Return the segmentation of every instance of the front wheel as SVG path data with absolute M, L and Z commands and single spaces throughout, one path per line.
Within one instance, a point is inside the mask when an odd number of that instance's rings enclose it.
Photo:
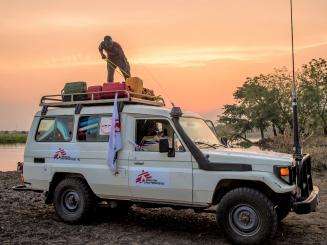
M 290 209 L 290 205 L 288 201 L 287 203 L 280 203 L 277 208 L 276 211 L 278 219 L 278 222 L 282 222 L 282 220 L 286 218 L 289 213 L 291 208 Z
M 219 204 L 217 211 L 217 221 L 219 225 L 223 230 L 227 237 L 233 242 L 239 244 L 259 244 L 269 238 L 273 237 L 277 229 L 278 222 L 276 212 L 272 203 L 265 195 L 255 189 L 247 188 L 238 188 L 229 192 L 224 196 Z

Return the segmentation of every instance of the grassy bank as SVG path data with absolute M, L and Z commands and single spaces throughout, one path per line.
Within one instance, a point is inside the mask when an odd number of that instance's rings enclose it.
M 12 144 L 25 143 L 27 138 L 27 132 L 22 132 L 24 131 L 19 132 L 17 131 L 11 132 L 5 131 L 7 132 L 0 132 L 0 144 Z

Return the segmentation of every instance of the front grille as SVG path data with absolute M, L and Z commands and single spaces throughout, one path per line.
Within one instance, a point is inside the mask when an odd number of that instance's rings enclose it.
M 310 155 L 304 155 L 303 159 L 300 165 L 298 166 L 297 167 L 297 171 L 298 187 L 300 188 L 301 192 L 301 197 L 302 199 L 306 199 L 310 194 L 313 189 L 312 175 L 311 170 L 311 159 Z
M 297 175 L 296 169 L 297 169 L 295 165 L 293 166 L 291 166 L 290 169 L 290 183 L 291 185 L 295 185 L 296 183 L 296 173 Z

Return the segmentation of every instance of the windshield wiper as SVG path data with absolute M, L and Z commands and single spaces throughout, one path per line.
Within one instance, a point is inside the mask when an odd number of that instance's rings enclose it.
M 217 147 L 221 147 L 228 148 L 228 147 L 222 144 L 212 144 Z
M 217 145 L 213 145 L 205 142 L 199 141 L 195 141 L 194 143 L 196 144 L 205 145 L 212 148 L 217 149 L 217 146 L 216 148 Z

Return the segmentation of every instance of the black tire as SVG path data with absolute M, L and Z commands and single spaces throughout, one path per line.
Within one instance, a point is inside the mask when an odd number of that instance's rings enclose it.
M 239 244 L 262 244 L 266 239 L 273 238 L 277 229 L 278 224 L 276 211 L 275 211 L 273 203 L 263 194 L 255 189 L 247 188 L 237 188 L 227 193 L 222 199 L 218 206 L 217 213 L 217 221 L 227 237 L 234 243 Z
M 63 180 L 56 186 L 54 196 L 54 204 L 55 210 L 60 219 L 68 223 L 78 223 L 87 221 L 94 210 L 95 205 L 95 198 L 93 192 L 84 180 L 80 178 L 68 178 Z
M 288 215 L 290 211 L 290 206 L 289 204 L 285 204 L 281 203 L 280 206 L 279 204 L 276 210 L 278 221 L 279 223 L 288 216 Z

